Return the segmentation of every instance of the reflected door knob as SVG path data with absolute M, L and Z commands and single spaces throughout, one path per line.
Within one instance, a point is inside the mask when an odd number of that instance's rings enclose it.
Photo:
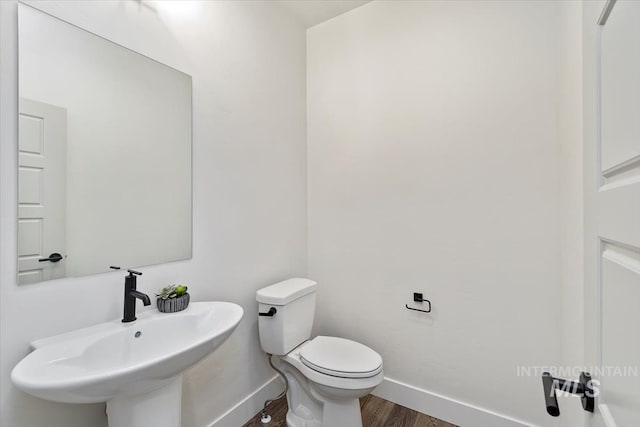
M 48 258 L 42 258 L 37 261 L 42 262 L 48 261 L 51 262 L 58 262 L 63 259 L 63 256 L 60 254 L 55 252 L 51 254 L 50 254 Z

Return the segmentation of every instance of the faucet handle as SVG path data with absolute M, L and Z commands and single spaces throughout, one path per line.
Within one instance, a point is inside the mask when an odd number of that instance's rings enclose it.
M 132 275 L 142 275 L 142 272 L 137 271 L 129 269 L 127 271 Z

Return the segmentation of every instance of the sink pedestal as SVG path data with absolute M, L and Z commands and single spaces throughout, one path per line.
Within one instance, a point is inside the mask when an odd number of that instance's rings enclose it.
M 179 375 L 160 388 L 147 393 L 135 395 L 122 394 L 108 401 L 106 409 L 109 427 L 180 427 L 181 421 L 182 375 Z

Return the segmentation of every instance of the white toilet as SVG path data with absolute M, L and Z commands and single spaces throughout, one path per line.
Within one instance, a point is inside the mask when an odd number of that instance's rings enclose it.
M 294 278 L 258 290 L 256 296 L 259 306 L 259 332 L 262 349 L 267 353 L 277 356 L 276 363 L 286 376 L 288 383 L 287 399 L 289 407 L 287 415 L 287 427 L 362 427 L 359 399 L 374 389 L 383 379 L 382 357 L 370 348 L 354 341 L 336 337 L 318 336 L 310 340 L 315 308 L 316 282 L 301 278 Z

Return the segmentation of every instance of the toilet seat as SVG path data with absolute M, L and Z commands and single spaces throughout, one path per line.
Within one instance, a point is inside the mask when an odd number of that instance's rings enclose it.
M 326 375 L 343 378 L 367 378 L 374 377 L 382 371 L 382 359 L 380 355 L 370 348 L 357 342 L 342 338 L 323 336 L 318 336 L 300 347 L 300 361 L 309 368 Z

